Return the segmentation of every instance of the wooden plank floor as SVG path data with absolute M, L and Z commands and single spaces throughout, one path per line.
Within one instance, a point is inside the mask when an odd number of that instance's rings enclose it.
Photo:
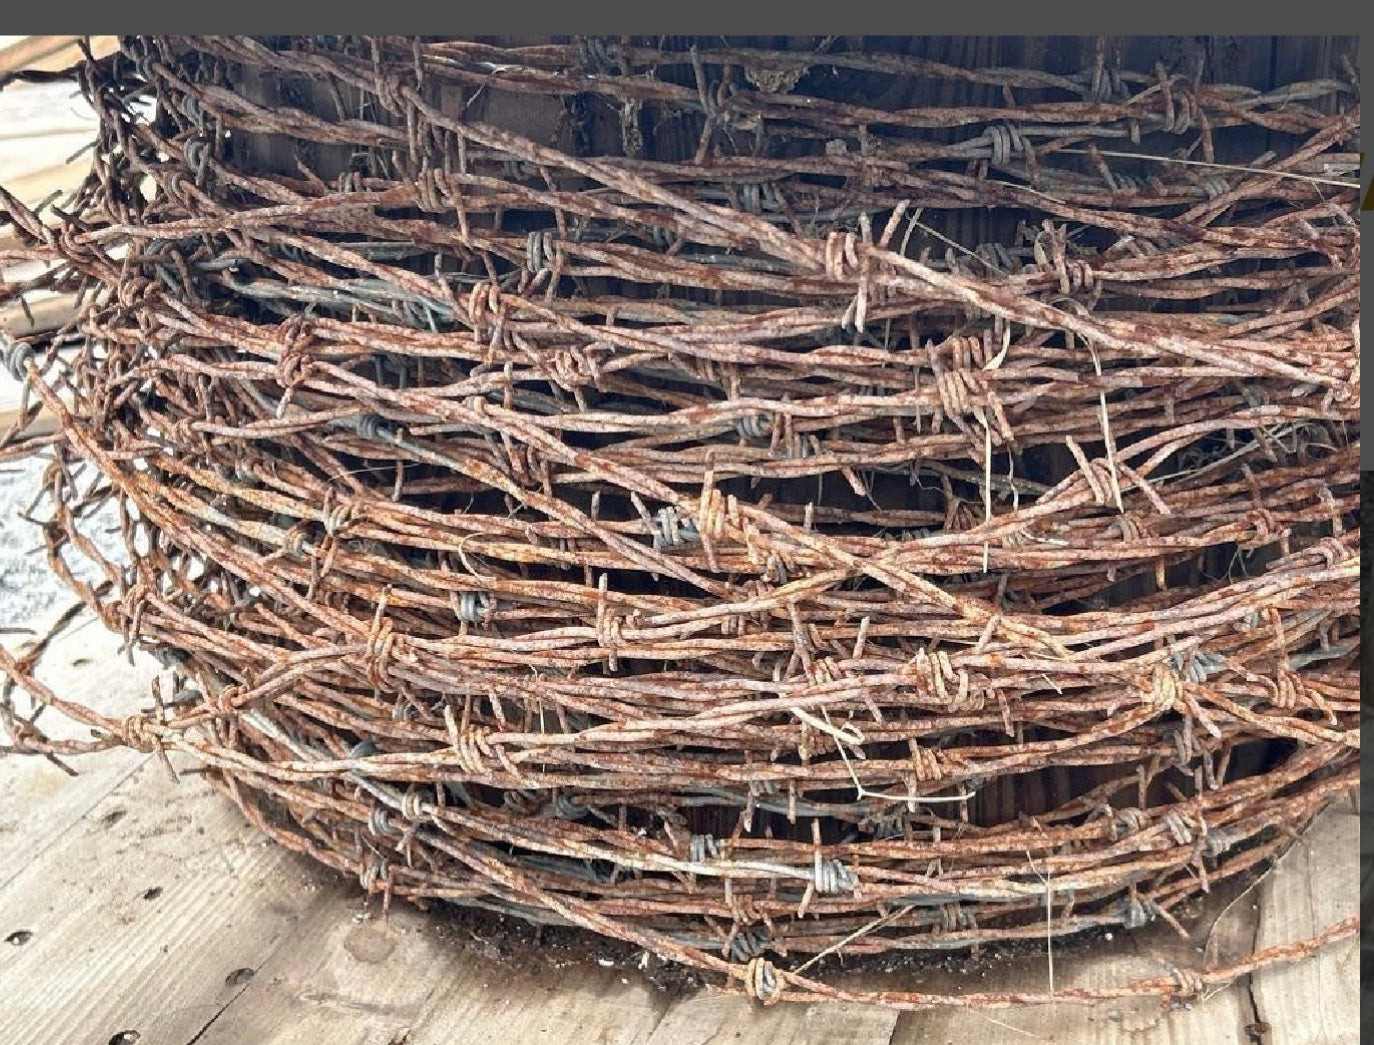
M 129 751 L 87 758 L 74 779 L 41 759 L 0 759 L 0 1014 L 0 1041 L 32 1045 L 446 1045 L 457 1042 L 548 1043 L 571 1041 L 616 1045 L 778 1045 L 791 1042 L 915 1045 L 1029 1041 L 1077 1045 L 1353 1045 L 1358 1036 L 1358 943 L 1350 939 L 1299 967 L 1269 971 L 1185 1007 L 1166 1010 L 1149 1000 L 1019 1011 L 895 1013 L 858 1006 L 785 1005 L 768 1008 L 710 991 L 670 998 L 636 969 L 570 962 L 558 971 L 514 969 L 494 956 L 480 934 L 399 903 L 386 921 L 355 884 L 262 840 L 229 802 L 192 774 L 174 782 L 157 762 Z M 1164 931 L 1122 934 L 1090 954 L 1061 955 L 1055 969 L 1056 984 L 1104 984 L 1159 973 L 1165 961 L 1196 965 L 1207 942 L 1220 959 L 1309 934 L 1357 909 L 1359 819 L 1349 807 L 1329 810 L 1273 871 L 1190 942 Z M 151 662 L 130 666 L 117 655 L 117 640 L 92 623 L 59 642 L 45 660 L 43 676 L 53 685 L 113 712 L 128 713 L 145 701 Z M 1044 957 L 997 964 L 979 981 L 949 973 L 922 974 L 922 988 L 1045 987 Z
M 92 153 L 79 151 L 95 139 L 96 115 L 70 82 L 14 83 L 0 91 L 0 183 L 28 207 L 37 207 L 54 191 L 65 193 L 75 189 L 90 170 Z M 24 338 L 36 330 L 51 330 L 69 317 L 72 299 L 39 292 L 27 296 L 28 312 L 15 305 L 0 309 L 0 341 Z M 7 71 L 6 60 L 47 55 L 52 61 L 23 62 L 26 68 L 62 68 L 75 48 L 70 37 L 0 37 L 0 75 Z M 19 418 L 22 386 L 0 367 L 0 435 Z M 0 269 L 0 282 L 31 278 L 42 268 L 32 262 Z M 30 436 L 46 435 L 56 427 L 51 416 L 42 416 L 27 429 Z M 21 246 L 12 227 L 0 228 L 0 251 Z M 50 211 L 46 220 L 54 221 Z

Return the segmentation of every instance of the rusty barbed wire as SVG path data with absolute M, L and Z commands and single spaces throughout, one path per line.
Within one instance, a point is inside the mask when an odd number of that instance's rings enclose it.
M 63 700 L 32 677 L 36 658 L 0 654 L 7 749 L 60 756 L 117 745 L 195 756 L 262 831 L 392 898 L 438 898 L 625 939 L 765 1001 L 834 997 L 910 1008 L 1185 994 L 1349 934 L 1350 924 L 1235 965 L 1093 992 L 952 997 L 842 992 L 805 972 L 828 955 L 948 948 L 1176 919 L 1189 900 L 1279 854 L 1299 827 L 1358 780 L 1358 185 L 1337 177 L 1360 132 L 1353 85 L 1328 79 L 1265 91 L 1098 63 L 1076 77 L 1013 69 L 969 70 L 831 43 L 813 53 L 634 38 L 523 46 L 385 38 L 135 38 L 80 73 L 101 124 L 94 171 L 53 228 L 0 191 L 21 243 L 0 260 L 59 262 L 0 291 L 6 301 L 40 289 L 82 294 L 76 322 L 8 348 L 3 362 L 59 420 L 43 525 L 49 562 L 106 624 L 164 660 L 175 686 L 154 712 L 115 722 Z M 115 500 L 132 565 L 109 562 L 79 529 L 85 513 Z M 91 741 L 53 740 L 18 707 L 18 691 L 94 729 Z M 548 141 L 502 126 L 493 95 L 560 114 Z M 957 82 L 977 104 L 907 104 L 922 80 Z M 105 583 L 78 580 L 70 556 L 96 563 Z M 1229 162 L 1257 131 L 1269 150 Z M 94 487 L 73 480 L 79 461 L 99 470 Z

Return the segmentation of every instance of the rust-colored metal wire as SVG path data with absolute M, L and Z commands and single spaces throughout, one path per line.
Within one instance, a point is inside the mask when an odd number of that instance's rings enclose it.
M 1358 364 L 1357 91 L 1326 79 L 1264 91 L 1121 67 L 1106 47 L 1083 74 L 961 69 L 828 39 L 801 53 L 669 39 L 541 43 L 322 38 L 126 38 L 121 54 L 81 70 L 101 124 L 94 173 L 51 228 L 7 194 L 0 198 L 27 246 L 0 259 L 61 264 L 3 292 L 80 291 L 77 321 L 6 356 L 62 426 L 47 480 L 48 558 L 106 623 L 164 659 L 178 681 L 150 712 L 118 723 L 64 701 L 31 676 L 37 654 L 0 663 L 32 698 L 96 729 L 90 742 L 49 739 L 6 690 L 0 709 L 12 748 L 58 756 L 120 744 L 194 755 L 262 830 L 391 898 L 444 899 L 626 939 L 766 1001 L 823 996 L 909 1007 L 1087 1001 L 1133 993 L 1184 994 L 1354 932 L 1355 920 L 1236 965 L 1098 991 L 957 996 L 839 991 L 811 971 L 822 956 L 947 948 L 1149 922 L 1276 855 L 1320 808 L 1358 782 Z M 79 528 L 85 513 L 114 501 L 133 565 L 110 563 Z M 94 586 L 71 572 L 80 556 L 104 571 Z

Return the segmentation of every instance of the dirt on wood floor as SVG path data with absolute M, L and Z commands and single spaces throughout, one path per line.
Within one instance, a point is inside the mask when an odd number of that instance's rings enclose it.
M 537 976 L 580 966 L 614 968 L 638 977 L 671 1001 L 706 988 L 708 980 L 697 971 L 660 958 L 637 946 L 572 927 L 536 926 L 508 915 L 439 901 L 426 906 L 436 936 L 447 945 L 517 972 Z M 924 984 L 933 992 L 958 990 L 960 985 L 972 990 L 1009 989 L 1042 990 L 1048 988 L 1045 941 L 1020 939 L 998 946 L 955 950 L 895 952 L 881 955 L 830 955 L 809 968 L 808 973 L 821 980 L 864 981 L 870 988 L 888 979 L 905 985 Z M 1110 954 L 1158 955 L 1162 962 L 1200 966 L 1212 927 L 1235 899 L 1245 893 L 1261 875 L 1253 873 L 1217 887 L 1210 897 L 1172 912 L 1189 933 L 1187 941 L 1160 921 L 1139 930 L 1096 930 L 1053 939 L 1054 959 L 1066 965 Z

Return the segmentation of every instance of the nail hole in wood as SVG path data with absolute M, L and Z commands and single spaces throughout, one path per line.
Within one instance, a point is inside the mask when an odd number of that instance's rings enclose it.
M 111 1036 L 107 1045 L 133 1045 L 140 1040 L 141 1036 L 139 1032 L 135 1030 L 122 1030 Z
M 232 987 L 237 986 L 241 986 L 247 983 L 254 977 L 255 973 L 253 969 L 245 967 L 234 970 L 226 978 L 226 985 Z
M 147 901 L 151 901 L 156 899 L 162 895 L 163 889 L 155 886 L 148 889 L 142 894 L 142 898 Z
M 34 934 L 29 930 L 18 930 L 11 933 L 5 938 L 6 942 L 14 946 L 22 946 L 31 940 Z

